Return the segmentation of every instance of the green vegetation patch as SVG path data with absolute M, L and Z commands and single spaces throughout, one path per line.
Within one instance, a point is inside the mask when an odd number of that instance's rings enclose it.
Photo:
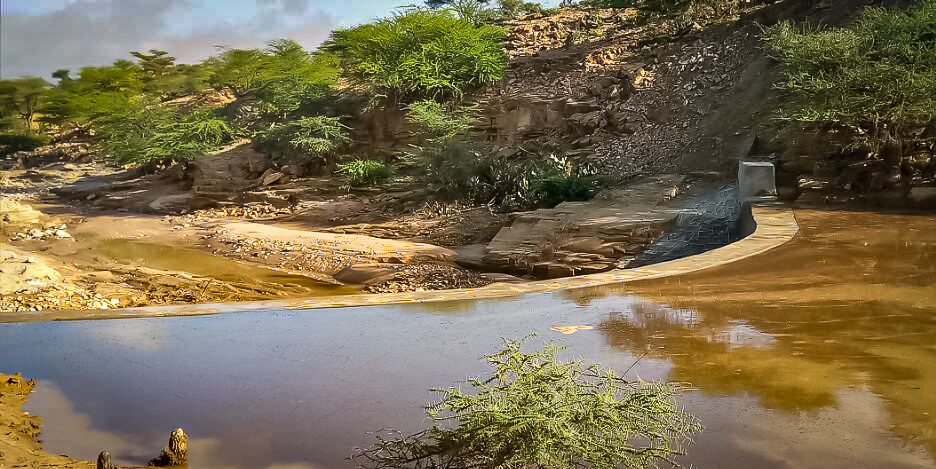
M 363 185 L 380 184 L 392 180 L 395 174 L 395 167 L 375 160 L 368 160 L 356 159 L 344 164 L 338 165 L 339 172 L 343 173 L 352 185 Z
M 781 116 L 795 125 L 823 130 L 845 130 L 851 134 L 854 145 L 866 146 L 878 152 L 887 145 L 902 147 L 902 143 L 912 138 L 936 117 L 936 0 L 923 0 L 904 10 L 873 7 L 862 9 L 851 27 L 822 29 L 797 26 L 787 21 L 765 29 L 763 34 L 782 65 L 785 78 L 778 86 L 789 92 L 792 100 Z
M 547 341 L 543 350 L 527 353 L 521 350 L 522 340 L 504 340 L 504 349 L 483 357 L 493 368 L 492 376 L 467 380 L 468 391 L 455 387 L 432 389 L 443 396 L 440 401 L 427 407 L 427 413 L 433 424 L 423 431 L 395 438 L 378 437 L 374 446 L 355 455 L 365 468 L 556 468 L 587 467 L 598 469 L 643 468 L 670 461 L 693 433 L 702 430 L 698 420 L 679 408 L 675 400 L 679 388 L 671 383 L 628 382 L 610 369 L 604 370 L 593 364 L 588 366 L 576 361 L 559 361 L 556 354 L 563 349 Z
M 0 133 L 0 158 L 21 151 L 30 151 L 42 146 L 49 144 L 51 142 L 51 138 L 45 135 L 28 135 L 12 133 Z
M 588 200 L 610 182 L 596 175 L 594 170 L 585 165 L 577 165 L 567 158 L 554 155 L 502 156 L 478 142 L 459 141 L 453 139 L 441 144 L 424 148 L 414 156 L 424 170 L 421 178 L 433 191 L 445 197 L 458 198 L 468 203 L 492 206 L 505 210 L 524 210 L 539 207 L 552 207 L 564 201 Z
M 416 9 L 397 16 L 382 19 L 352 28 L 335 30 L 325 48 L 337 57 L 344 76 L 356 85 L 397 102 L 407 102 L 430 98 L 460 98 L 467 92 L 486 84 L 499 81 L 503 76 L 507 61 L 501 49 L 505 32 L 502 28 L 486 24 L 476 25 L 470 21 L 458 18 L 448 10 L 432 10 Z

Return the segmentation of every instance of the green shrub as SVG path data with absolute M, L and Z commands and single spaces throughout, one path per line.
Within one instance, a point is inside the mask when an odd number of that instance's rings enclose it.
M 344 143 L 349 141 L 345 126 L 341 124 L 339 117 L 311 116 L 288 121 L 280 124 L 276 124 L 271 128 L 258 133 L 254 139 L 254 146 L 257 151 L 269 153 L 277 152 L 289 157 L 299 156 L 324 158 Z
M 30 151 L 42 146 L 47 145 L 52 141 L 50 136 L 43 134 L 30 134 L 2 133 L 0 136 L 0 158 L 21 151 Z
M 440 402 L 427 406 L 427 414 L 434 424 L 421 432 L 396 438 L 378 438 L 374 446 L 355 455 L 353 459 L 364 460 L 364 467 L 385 468 L 555 468 L 588 467 L 598 469 L 656 467 L 657 463 L 672 463 L 671 456 L 681 452 L 680 444 L 689 441 L 690 434 L 702 430 L 698 420 L 678 407 L 675 397 L 680 388 L 670 383 L 627 382 L 610 369 L 602 370 L 595 364 L 585 366 L 579 361 L 558 361 L 557 354 L 562 349 L 547 341 L 542 351 L 527 353 L 521 351 L 522 340 L 505 340 L 502 351 L 483 356 L 493 369 L 492 377 L 468 379 L 469 391 L 454 387 L 432 390 L 442 395 Z
M 567 159 L 552 155 L 543 162 L 534 164 L 533 172 L 530 185 L 538 206 L 553 207 L 564 201 L 586 201 L 594 197 L 601 188 L 605 185 L 605 181 L 588 168 L 575 168 L 571 161 Z
M 95 103 L 96 114 L 92 122 L 94 137 L 107 157 L 118 164 L 141 164 L 148 161 L 147 152 L 149 141 L 159 129 L 169 126 L 176 118 L 175 112 L 143 97 L 120 93 L 104 93 Z
M 476 0 L 454 0 L 449 3 L 448 7 L 456 14 L 458 18 L 471 22 L 474 26 L 479 26 L 491 21 L 496 20 L 498 16 L 497 11 L 486 6 L 484 2 Z
M 515 18 L 524 12 L 524 8 L 525 2 L 522 0 L 498 0 L 499 9 L 502 16 L 509 19 Z
M 223 144 L 234 139 L 237 133 L 225 120 L 218 118 L 209 110 L 200 110 L 157 129 L 155 134 L 148 141 L 148 146 L 144 153 L 147 161 L 161 159 L 184 160 L 192 160 L 218 148 Z
M 395 169 L 392 165 L 388 165 L 378 161 L 357 159 L 345 164 L 338 165 L 339 171 L 344 174 L 352 185 L 363 185 L 380 184 L 392 180 L 395 174 Z
M 488 25 L 475 26 L 472 22 L 457 18 L 448 10 L 413 10 L 400 15 L 351 28 L 335 30 L 324 48 L 338 58 L 342 75 L 355 85 L 398 102 L 408 102 L 435 97 L 439 99 L 460 98 L 469 91 L 501 79 L 507 63 L 501 47 L 505 32 L 502 28 Z
M 528 207 L 534 204 L 530 187 L 530 165 L 516 159 L 500 158 L 488 149 L 476 144 L 472 146 L 465 142 L 447 142 L 437 146 L 424 148 L 416 156 L 423 170 L 422 179 L 430 188 L 443 197 L 460 199 L 473 204 L 484 204 L 509 209 L 519 209 Z
M 568 200 L 587 200 L 594 196 L 606 182 L 585 168 L 577 168 L 568 159 L 552 156 L 544 157 L 503 157 L 476 143 L 448 141 L 438 146 L 425 148 L 416 156 L 424 170 L 422 178 L 427 185 L 444 197 L 458 198 L 470 203 L 494 206 L 506 210 L 519 210 L 545 206 L 551 207 Z
M 795 27 L 791 22 L 783 22 L 764 30 L 763 35 L 781 62 L 785 78 L 778 86 L 789 92 L 792 98 L 782 117 L 796 125 L 825 129 L 850 129 L 855 145 L 866 145 L 879 150 L 888 144 L 899 144 L 936 117 L 936 0 L 923 0 L 904 10 L 870 7 L 863 9 L 852 26 L 845 28 L 812 29 Z
M 472 123 L 477 120 L 472 114 L 474 107 L 454 107 L 444 105 L 433 100 L 423 100 L 409 104 L 407 108 L 407 118 L 412 122 L 424 125 L 428 131 L 431 139 L 442 141 L 464 133 L 471 128 Z
M 209 110 L 200 110 L 183 117 L 172 109 L 142 97 L 132 97 L 121 94 L 112 94 L 107 103 L 99 103 L 102 109 L 109 109 L 111 113 L 98 116 L 92 122 L 96 140 L 109 158 L 118 164 L 141 164 L 155 160 L 190 160 L 216 149 L 236 136 L 238 132 Z
M 297 41 L 284 39 L 269 42 L 268 51 L 264 53 L 258 75 L 253 85 L 253 92 L 260 102 L 261 111 L 279 117 L 285 117 L 291 113 L 300 113 L 304 115 L 319 115 L 328 107 L 328 100 L 332 97 L 337 77 L 337 71 L 326 54 L 317 54 L 306 51 Z

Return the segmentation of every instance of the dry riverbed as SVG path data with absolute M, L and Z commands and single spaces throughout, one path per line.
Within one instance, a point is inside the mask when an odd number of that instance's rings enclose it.
M 107 213 L 63 213 L 61 207 L 44 207 L 26 199 L 3 199 L 4 234 L 0 272 L 0 311 L 25 311 L 47 309 L 93 309 L 165 304 L 243 301 L 288 297 L 296 298 L 357 292 L 390 292 L 482 286 L 492 281 L 454 264 L 454 251 L 424 242 L 385 239 L 359 234 L 328 233 L 278 226 L 269 220 L 252 220 L 208 210 L 180 216 Z

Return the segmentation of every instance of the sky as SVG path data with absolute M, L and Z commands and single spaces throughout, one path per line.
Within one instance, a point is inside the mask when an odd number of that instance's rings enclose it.
M 308 49 L 316 48 L 335 27 L 352 26 L 390 15 L 406 4 L 424 4 L 421 0 L 30 0 L 0 0 L 0 78 L 16 78 L 21 76 L 38 75 L 50 80 L 52 72 L 59 68 L 70 69 L 74 74 L 84 65 L 107 65 L 119 58 L 134 60 L 127 52 L 134 50 L 165 49 L 181 63 L 194 63 L 217 52 L 218 47 L 252 48 L 262 47 L 270 40 L 281 38 L 295 39 Z M 555 0 L 540 2 L 544 5 L 559 3 Z

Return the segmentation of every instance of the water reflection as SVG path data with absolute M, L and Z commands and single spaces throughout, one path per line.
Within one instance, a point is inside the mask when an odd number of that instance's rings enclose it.
M 646 323 L 610 314 L 602 324 L 608 343 L 616 348 L 644 352 L 672 360 L 671 379 L 686 381 L 707 394 L 757 396 L 767 408 L 802 411 L 818 411 L 829 406 L 841 406 L 841 390 L 862 386 L 883 397 L 893 431 L 910 444 L 922 444 L 936 453 L 936 287 L 936 219 L 931 217 L 849 212 L 796 212 L 802 232 L 790 243 L 761 256 L 703 272 L 640 283 L 625 288 L 595 289 L 574 293 L 593 299 L 619 291 L 631 291 L 673 307 L 673 313 L 654 313 L 654 318 L 685 315 L 686 308 L 697 313 L 696 322 L 661 320 Z
M 802 233 L 792 243 L 755 258 L 704 272 L 632 285 L 443 304 L 387 306 L 300 311 L 269 310 L 204 317 L 0 325 L 0 370 L 19 371 L 44 383 L 30 403 L 30 410 L 45 417 L 47 432 L 69 428 L 68 435 L 43 434 L 48 449 L 90 459 L 105 445 L 113 445 L 128 462 L 139 464 L 158 452 L 170 430 L 181 425 L 193 439 L 192 466 L 201 469 L 351 467 L 343 458 L 355 447 L 370 444 L 369 432 L 388 426 L 411 432 L 425 427 L 422 407 L 435 397 L 425 390 L 487 372 L 480 355 L 496 350 L 502 337 L 520 338 L 531 331 L 569 346 L 566 354 L 647 379 L 666 378 L 686 382 L 699 391 L 686 393 L 682 403 L 707 426 L 682 462 L 686 465 L 726 468 L 773 467 L 936 467 L 931 454 L 936 446 L 936 301 L 936 219 L 877 214 L 799 212 Z M 566 336 L 550 328 L 562 325 L 588 325 L 596 327 Z
M 47 428 L 77 428 L 69 421 L 80 420 L 88 430 L 65 431 L 44 437 L 48 450 L 91 459 L 108 444 L 114 456 L 122 455 L 125 463 L 140 464 L 157 455 L 171 429 L 182 426 L 192 438 L 192 468 L 263 468 L 271 464 L 334 467 L 351 467 L 344 459 L 357 446 L 368 446 L 373 439 L 368 433 L 387 426 L 414 432 L 425 425 L 423 406 L 436 397 L 427 389 L 447 385 L 487 371 L 481 355 L 498 349 L 501 337 L 519 338 L 533 331 L 571 346 L 569 353 L 595 355 L 597 331 L 582 331 L 569 337 L 549 330 L 556 324 L 597 324 L 601 316 L 571 303 L 555 303 L 552 295 L 542 294 L 509 301 L 476 301 L 469 312 L 457 306 L 428 311 L 422 306 L 257 311 L 215 316 L 0 325 L 0 370 L 19 370 L 62 391 L 43 398 L 43 385 L 29 404 L 29 411 L 43 416 Z M 635 361 L 629 354 L 617 352 L 602 363 L 624 369 Z M 659 376 L 664 370 L 643 369 L 644 377 Z M 73 405 L 49 405 L 67 398 Z
M 687 403 L 705 423 L 706 430 L 696 437 L 688 455 L 678 459 L 683 465 L 704 468 L 787 468 L 810 469 L 847 468 L 875 468 L 904 469 L 933 467 L 932 457 L 922 447 L 904 448 L 888 430 L 888 414 L 883 399 L 866 389 L 858 387 L 853 389 L 841 389 L 834 394 L 836 405 L 819 408 L 809 412 L 784 412 L 760 406 L 757 398 L 746 396 L 732 397 L 704 401 L 704 405 L 695 405 L 691 396 Z

